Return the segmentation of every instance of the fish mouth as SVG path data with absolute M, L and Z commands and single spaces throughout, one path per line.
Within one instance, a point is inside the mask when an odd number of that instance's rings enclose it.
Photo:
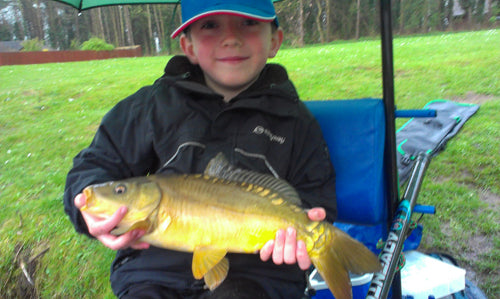
M 93 192 L 91 188 L 90 187 L 86 187 L 83 191 L 83 193 L 85 197 L 85 203 L 82 207 L 81 210 L 85 210 L 90 207 L 88 205 L 90 199 L 92 198 L 93 194 Z

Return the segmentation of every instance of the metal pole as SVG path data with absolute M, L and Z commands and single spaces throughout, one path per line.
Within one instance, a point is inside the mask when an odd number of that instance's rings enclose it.
M 391 14 L 390 0 L 381 0 L 381 36 L 382 66 L 383 88 L 383 96 L 386 118 L 386 157 L 388 163 L 386 163 L 390 176 L 389 187 L 388 191 L 390 196 L 392 208 L 390 212 L 394 213 L 399 200 L 398 187 L 398 175 L 396 155 L 395 105 L 394 88 L 393 57 Z M 392 221 L 391 216 L 388 221 Z
M 383 97 L 385 110 L 386 128 L 386 133 L 385 152 L 384 157 L 386 170 L 388 202 L 388 221 L 387 225 L 390 229 L 391 222 L 395 215 L 399 200 L 398 174 L 396 154 L 395 102 L 394 87 L 392 29 L 391 0 L 380 0 L 381 45 L 382 63 L 383 91 Z M 393 285 L 393 292 L 392 297 L 397 299 L 401 298 L 401 281 L 399 271 L 394 278 Z

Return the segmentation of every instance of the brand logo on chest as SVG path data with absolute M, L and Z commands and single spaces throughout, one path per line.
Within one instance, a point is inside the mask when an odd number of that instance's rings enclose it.
M 261 126 L 256 126 L 253 130 L 253 132 L 251 133 L 258 135 L 263 135 L 267 137 L 268 137 L 271 142 L 275 142 L 283 145 L 286 139 L 285 137 L 276 135 L 271 132 L 270 130 L 265 128 Z

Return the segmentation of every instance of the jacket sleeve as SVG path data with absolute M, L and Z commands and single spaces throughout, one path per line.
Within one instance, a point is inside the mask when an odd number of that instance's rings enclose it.
M 314 118 L 310 116 L 307 121 L 298 124 L 296 132 L 296 137 L 288 180 L 297 190 L 303 202 L 304 208 L 321 207 L 325 208 L 327 215 L 326 221 L 333 222 L 337 216 L 335 185 L 335 174 L 326 142 L 323 137 L 320 126 Z
M 156 156 L 152 152 L 152 144 L 147 123 L 148 118 L 143 99 L 149 95 L 147 89 L 143 89 L 119 103 L 105 115 L 89 147 L 81 151 L 73 160 L 73 166 L 67 176 L 63 201 L 66 212 L 78 232 L 89 235 L 88 230 L 79 210 L 74 206 L 74 198 L 86 187 L 93 184 L 135 176 L 145 175 L 154 168 Z

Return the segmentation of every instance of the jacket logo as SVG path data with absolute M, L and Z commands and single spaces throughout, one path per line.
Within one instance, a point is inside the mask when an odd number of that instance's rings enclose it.
M 269 130 L 261 126 L 258 126 L 254 128 L 253 133 L 257 135 L 264 135 L 268 137 L 271 142 L 276 142 L 280 144 L 282 144 L 285 142 L 286 138 L 282 136 L 279 136 L 274 134 Z

